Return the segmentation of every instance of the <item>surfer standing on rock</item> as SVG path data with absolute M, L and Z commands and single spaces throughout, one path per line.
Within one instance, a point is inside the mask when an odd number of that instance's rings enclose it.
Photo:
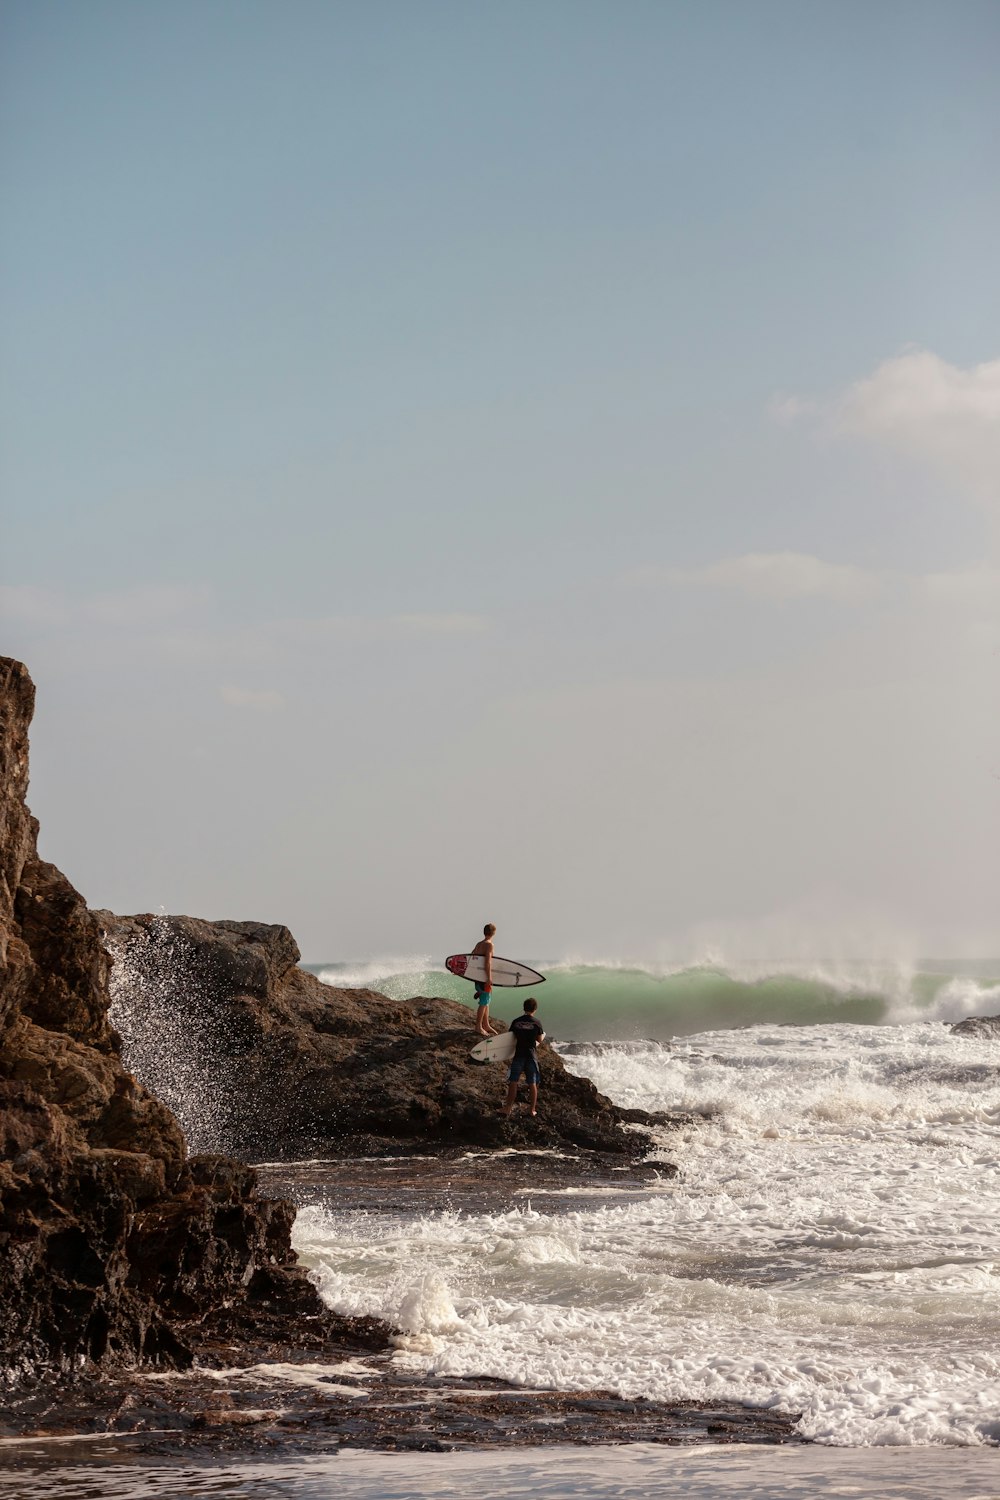
M 501 1028 L 492 1026 L 489 1016 L 489 1007 L 492 990 L 492 974 L 493 940 L 496 930 L 495 924 L 487 923 L 484 927 L 484 936 L 471 951 L 473 955 L 483 956 L 484 962 L 484 981 L 475 981 L 475 995 L 477 1008 L 476 1029 L 477 1033 L 485 1037 L 498 1034 Z
M 527 997 L 523 1004 L 523 1014 L 511 1022 L 510 1031 L 515 1036 L 515 1051 L 508 1074 L 508 1088 L 506 1100 L 502 1113 L 506 1119 L 511 1117 L 517 1096 L 519 1081 L 523 1075 L 529 1087 L 529 1102 L 531 1115 L 536 1116 L 540 1073 L 536 1053 L 537 1044 L 544 1040 L 545 1034 L 543 1027 L 536 1017 L 537 1001 L 532 997 Z

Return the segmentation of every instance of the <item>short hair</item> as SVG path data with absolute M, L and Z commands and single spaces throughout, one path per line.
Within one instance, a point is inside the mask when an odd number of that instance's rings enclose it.
M 537 1009 L 537 1000 L 532 996 L 528 996 L 523 1003 L 523 1008 L 526 1013 L 534 1013 Z
M 496 931 L 495 925 L 491 923 L 487 923 L 484 927 L 484 936 L 488 938 L 492 937 Z

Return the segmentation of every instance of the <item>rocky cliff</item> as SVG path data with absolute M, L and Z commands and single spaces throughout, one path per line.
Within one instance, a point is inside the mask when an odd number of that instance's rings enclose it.
M 8 1377 L 44 1368 L 74 1368 L 87 1359 L 124 1366 L 145 1362 L 185 1365 L 204 1330 L 215 1326 L 246 1329 L 287 1315 L 312 1321 L 311 1334 L 336 1338 L 343 1331 L 323 1309 L 290 1250 L 291 1205 L 258 1197 L 253 1170 L 217 1155 L 188 1158 L 183 1133 L 173 1113 L 124 1068 L 119 1036 L 109 1021 L 109 964 L 98 921 L 63 874 L 37 856 L 37 824 L 27 809 L 28 735 L 35 690 L 23 665 L 0 656 L 0 1332 L 0 1373 Z
M 649 1138 L 625 1126 L 654 1123 L 648 1115 L 616 1108 L 590 1081 L 568 1072 L 559 1056 L 543 1046 L 540 1112 L 536 1120 L 520 1109 L 509 1123 L 498 1116 L 505 1091 L 504 1069 L 472 1063 L 468 1054 L 475 1041 L 472 1009 L 442 997 L 396 1000 L 369 990 L 331 988 L 298 966 L 299 951 L 289 931 L 282 926 L 147 915 L 126 918 L 100 911 L 97 916 L 115 960 L 113 1016 L 125 1039 L 125 1057 L 145 1083 L 177 1111 L 189 1139 L 255 1160 L 412 1150 L 437 1151 L 468 1145 L 549 1147 L 578 1154 L 597 1153 L 627 1162 L 649 1150 Z

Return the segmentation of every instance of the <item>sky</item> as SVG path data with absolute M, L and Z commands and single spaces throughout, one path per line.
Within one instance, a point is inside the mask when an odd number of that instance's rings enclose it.
M 287 923 L 309 961 L 455 952 L 493 921 L 510 956 L 682 960 L 700 956 L 983 955 L 1000 953 L 1000 275 L 1000 5 L 996 1 L 604 0 L 212 0 L 5 0 L 0 6 L 0 651 L 25 660 L 38 686 L 30 791 L 43 849 L 96 906 Z

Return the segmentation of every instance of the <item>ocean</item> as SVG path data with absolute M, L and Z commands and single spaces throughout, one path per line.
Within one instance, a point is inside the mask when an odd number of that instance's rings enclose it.
M 925 960 L 918 963 L 828 960 L 810 962 L 712 961 L 673 966 L 622 962 L 531 961 L 547 978 L 534 992 L 545 1012 L 550 1034 L 568 1041 L 646 1037 L 657 1040 L 762 1023 L 812 1025 L 831 1023 L 895 1024 L 921 1020 L 954 1021 L 1000 1009 L 1000 963 L 1000 959 L 965 962 Z M 331 985 L 369 987 L 401 999 L 417 995 L 443 996 L 468 1003 L 471 986 L 422 955 L 306 966 Z M 496 989 L 493 996 L 493 1013 L 507 1021 L 521 1010 L 516 991 Z
M 415 1368 L 454 1375 L 485 1374 L 560 1388 L 606 1387 L 628 1396 L 731 1398 L 800 1414 L 801 1434 L 826 1445 L 975 1445 L 1000 1441 L 1000 1041 L 952 1035 L 947 1020 L 1000 1011 L 998 965 L 961 972 L 940 965 L 914 970 L 758 974 L 702 969 L 663 974 L 632 968 L 557 966 L 539 995 L 539 1015 L 568 1065 L 622 1105 L 692 1112 L 694 1125 L 662 1134 L 658 1151 L 681 1169 L 639 1198 L 609 1190 L 606 1205 L 566 1210 L 574 1190 L 533 1191 L 531 1159 L 524 1161 L 523 1207 L 500 1214 L 342 1219 L 317 1206 L 299 1213 L 295 1244 L 338 1311 L 378 1313 L 405 1329 L 399 1359 Z M 494 1014 L 517 1013 L 518 996 L 494 991 Z M 372 977 L 378 988 L 415 982 L 397 973 Z
M 16 1496 L 181 1495 L 414 1497 L 465 1493 L 483 1483 L 496 1495 L 773 1496 L 1000 1497 L 1000 1040 L 953 1035 L 949 1021 L 1000 1011 L 1000 964 L 816 965 L 704 965 L 671 971 L 632 965 L 554 964 L 538 994 L 540 1019 L 567 1064 L 623 1105 L 689 1113 L 689 1125 L 660 1134 L 652 1157 L 677 1163 L 679 1175 L 602 1191 L 532 1185 L 538 1163 L 526 1151 L 516 1203 L 491 1211 L 334 1211 L 326 1194 L 300 1207 L 293 1240 L 328 1304 L 340 1313 L 381 1315 L 401 1329 L 395 1362 L 413 1374 L 498 1377 L 531 1388 L 608 1389 L 628 1397 L 735 1400 L 792 1414 L 813 1448 L 632 1449 L 476 1455 L 336 1456 L 272 1468 L 237 1464 L 189 1479 L 133 1466 L 118 1491 L 115 1466 L 103 1463 L 99 1490 L 90 1468 L 38 1468 L 35 1487 Z M 395 995 L 444 994 L 469 1001 L 471 988 L 420 959 L 314 966 L 330 984 L 367 985 Z M 520 994 L 495 990 L 493 1013 L 506 1021 L 520 1010 Z

